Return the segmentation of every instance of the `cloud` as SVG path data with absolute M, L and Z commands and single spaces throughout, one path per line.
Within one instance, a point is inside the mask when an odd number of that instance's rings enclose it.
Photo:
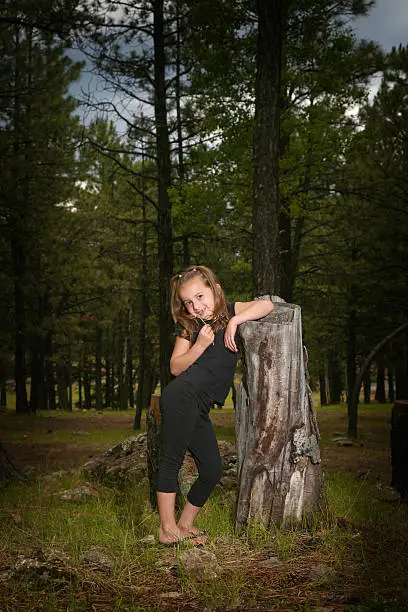
M 376 4 L 367 17 L 358 18 L 354 21 L 353 25 L 359 37 L 379 42 L 385 51 L 389 51 L 393 46 L 408 45 L 408 4 L 407 0 L 377 0 Z

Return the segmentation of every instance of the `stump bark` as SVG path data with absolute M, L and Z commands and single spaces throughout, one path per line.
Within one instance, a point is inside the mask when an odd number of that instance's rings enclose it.
M 237 391 L 236 416 L 236 432 L 238 475 L 238 492 L 236 518 L 236 527 L 240 528 L 253 520 L 261 520 L 266 527 L 284 524 L 298 524 L 318 509 L 322 493 L 323 479 L 320 460 L 319 433 L 311 391 L 308 383 L 307 362 L 307 353 L 302 343 L 301 310 L 299 306 L 287 303 L 276 296 L 265 296 L 259 299 L 273 299 L 274 311 L 262 320 L 245 322 L 239 329 L 243 360 L 243 379 Z
M 399 400 L 394 403 L 392 410 L 391 423 L 391 452 L 392 474 L 392 480 L 391 484 L 400 495 L 402 501 L 408 502 L 408 400 Z

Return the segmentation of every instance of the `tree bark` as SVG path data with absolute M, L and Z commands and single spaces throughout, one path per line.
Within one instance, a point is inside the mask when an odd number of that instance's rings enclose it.
M 352 395 L 356 377 L 356 345 L 357 323 L 357 313 L 354 307 L 350 307 L 348 320 L 347 341 L 347 399 Z M 355 407 L 348 401 L 348 428 L 350 432 L 357 432 L 357 407 Z M 350 289 L 351 297 L 355 294 L 355 288 L 353 285 Z
M 342 375 L 339 360 L 337 355 L 334 350 L 330 355 L 328 359 L 328 370 L 329 390 L 330 404 L 339 404 L 341 400 L 342 386 Z
M 68 399 L 68 387 L 67 366 L 63 358 L 59 358 L 57 362 L 56 371 L 57 377 L 57 381 L 59 404 L 59 409 L 67 411 L 69 406 Z
M 50 410 L 56 410 L 56 395 L 55 388 L 54 367 L 51 359 L 47 359 L 45 364 L 46 382 L 46 392 L 47 408 Z
M 105 408 L 112 408 L 113 402 L 114 393 L 113 374 L 113 370 L 110 359 L 106 358 L 105 367 L 106 371 L 105 378 Z
M 375 399 L 380 403 L 386 403 L 385 386 L 385 369 L 382 364 L 378 363 L 377 366 L 376 388 Z
M 32 413 L 36 413 L 42 407 L 42 400 L 44 393 L 43 386 L 44 388 L 44 354 L 41 346 L 43 342 L 41 336 L 35 335 L 31 338 L 30 359 L 31 359 L 30 370 L 31 374 L 30 397 L 30 409 Z
M 156 481 L 160 455 L 160 431 L 161 423 L 160 400 L 160 395 L 152 395 L 150 405 L 147 411 L 146 419 L 147 441 L 147 454 L 148 474 L 150 489 L 150 493 L 149 497 L 152 508 L 157 508 Z
M 320 405 L 322 406 L 327 405 L 326 379 L 325 372 L 322 368 L 319 371 L 319 385 L 320 401 Z
M 371 400 L 371 377 L 369 369 L 365 374 L 363 379 L 364 397 L 364 402 L 366 405 L 370 404 Z
M 23 287 L 25 271 L 25 254 L 23 245 L 19 243 L 19 238 L 15 237 L 12 241 L 12 256 L 14 279 L 15 336 L 15 370 L 14 374 L 16 389 L 16 412 L 20 414 L 30 412 L 26 387 L 26 348 L 27 343 L 26 330 L 25 301 Z
M 388 400 L 392 403 L 393 403 L 395 398 L 394 385 L 394 377 L 393 370 L 391 366 L 388 366 L 387 370 L 388 382 Z
M 258 32 L 256 63 L 255 102 L 255 117 L 253 147 L 253 164 L 254 168 L 253 191 L 253 276 L 254 294 L 272 294 L 278 292 L 280 283 L 279 274 L 280 259 L 279 232 L 280 203 L 279 198 L 280 111 L 281 95 L 282 48 L 285 24 L 286 0 L 257 0 Z
M 321 495 L 323 480 L 320 462 L 319 434 L 307 371 L 307 354 L 302 344 L 301 311 L 299 306 L 285 303 L 274 296 L 275 310 L 261 321 L 249 321 L 241 325 L 239 329 L 243 352 L 243 379 L 237 391 L 236 428 L 239 490 L 236 517 L 236 528 L 242 527 L 252 520 L 260 520 L 268 527 L 285 523 L 296 524 L 317 509 Z
M 82 382 L 83 368 L 83 358 L 81 357 L 78 363 L 78 384 L 78 408 L 82 410 L 83 404 L 83 386 Z
M 91 367 L 88 359 L 85 356 L 84 361 L 83 377 L 84 399 L 84 407 L 86 410 L 90 410 L 92 406 L 91 383 Z
M 96 324 L 96 339 L 95 344 L 96 348 L 95 355 L 95 408 L 99 411 L 103 409 L 102 396 L 102 330 L 100 325 Z
M 171 210 L 171 202 L 169 196 L 169 189 L 171 185 L 171 172 L 169 136 L 166 101 L 166 66 L 163 0 L 153 0 L 154 59 L 154 99 L 157 159 L 158 199 L 158 234 L 159 274 L 159 313 L 160 365 L 160 381 L 162 389 L 171 379 L 169 367 L 172 347 L 172 335 L 173 323 L 170 308 L 170 291 L 169 282 L 173 272 L 173 256 Z

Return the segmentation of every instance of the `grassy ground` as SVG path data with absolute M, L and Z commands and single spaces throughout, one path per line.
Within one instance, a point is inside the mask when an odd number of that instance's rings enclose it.
M 251 525 L 245 534 L 236 535 L 233 530 L 235 493 L 217 488 L 200 516 L 200 525 L 212 533 L 206 548 L 215 554 L 223 571 L 217 580 L 200 582 L 185 576 L 179 567 L 178 552 L 140 541 L 147 535 L 156 533 L 158 520 L 148 503 L 148 492 L 145 484 L 121 491 L 93 483 L 94 496 L 87 502 L 62 502 L 57 492 L 85 483 L 79 469 L 66 476 L 50 477 L 52 471 L 66 467 L 77 468 L 87 459 L 132 434 L 133 412 L 52 414 L 23 417 L 11 413 L 0 415 L 1 439 L 17 466 L 29 465 L 40 468 L 42 474 L 28 485 L 14 485 L 0 491 L 0 610 L 5 612 L 26 611 L 94 611 L 231 610 L 399 611 L 408 609 L 408 507 L 397 502 L 390 489 L 390 455 L 389 451 L 390 405 L 360 406 L 360 438 L 354 447 L 339 447 L 334 438 L 346 431 L 345 407 L 331 406 L 318 410 L 322 438 L 321 447 L 328 505 L 325 514 L 316 518 L 315 524 L 297 531 L 265 530 L 260 525 Z M 44 559 L 51 550 L 67 555 L 69 571 L 57 576 L 6 578 L 19 555 Z M 234 415 L 231 407 L 211 412 L 218 438 L 234 439 Z M 113 570 L 102 571 L 85 564 L 82 556 L 93 547 L 106 554 L 115 562 Z M 276 558 L 272 565 L 264 564 L 271 557 Z

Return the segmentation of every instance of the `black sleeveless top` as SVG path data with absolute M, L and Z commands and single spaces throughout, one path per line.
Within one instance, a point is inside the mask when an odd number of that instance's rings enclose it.
M 200 357 L 186 370 L 176 378 L 188 380 L 195 388 L 197 392 L 205 394 L 211 400 L 219 404 L 223 404 L 233 383 L 234 376 L 238 358 L 238 354 L 225 347 L 224 342 L 225 328 L 215 334 L 214 341 L 214 345 L 210 344 Z M 228 314 L 232 317 L 235 313 L 235 302 L 227 303 Z M 185 331 L 181 324 L 177 324 L 176 329 L 176 335 L 181 336 Z M 192 341 L 193 345 L 203 324 L 199 320 L 200 328 L 193 333 Z

